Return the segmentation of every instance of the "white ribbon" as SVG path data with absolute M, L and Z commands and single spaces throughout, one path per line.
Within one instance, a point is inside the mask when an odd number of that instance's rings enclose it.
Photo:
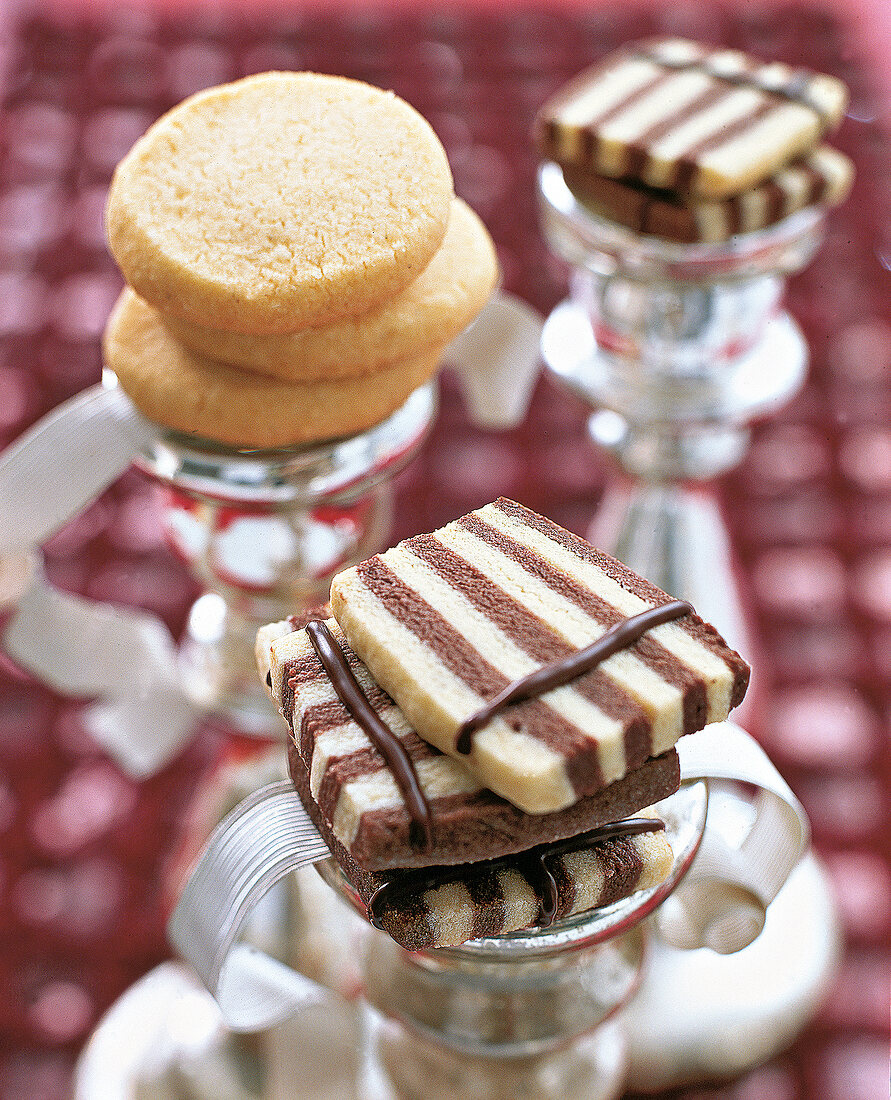
M 508 429 L 523 421 L 540 367 L 540 345 L 543 323 L 541 316 L 526 303 L 511 295 L 496 291 L 476 320 L 446 348 L 444 358 L 458 374 L 468 415 L 475 426 L 491 430 Z
M 677 743 L 683 780 L 707 779 L 710 783 L 709 822 L 691 871 L 659 911 L 657 924 L 664 939 L 675 947 L 694 948 L 707 946 L 720 953 L 732 954 L 746 947 L 760 934 L 768 907 L 809 845 L 809 826 L 804 809 L 757 742 L 733 722 L 717 723 Z M 744 784 L 755 788 L 756 796 L 749 815 L 739 815 L 740 803 L 721 800 L 722 789 L 730 784 Z
M 168 925 L 168 938 L 173 946 L 193 967 L 219 1003 L 228 1024 L 236 1030 L 259 1030 L 273 1025 L 301 1007 L 327 996 L 326 992 L 285 965 L 256 950 L 235 942 L 244 922 L 264 894 L 288 872 L 330 856 L 329 849 L 313 825 L 289 781 L 270 784 L 241 802 L 215 829 L 185 887 Z
M 138 779 L 150 775 L 172 758 L 190 739 L 199 712 L 181 691 L 174 643 L 163 621 L 146 612 L 88 600 L 57 590 L 48 584 L 37 553 L 5 559 L 9 562 L 27 562 L 27 568 L 16 571 L 20 582 L 14 595 L 16 607 L 2 633 L 3 648 L 19 665 L 63 695 L 100 700 L 83 711 L 85 727 L 127 773 Z
M 181 690 L 173 641 L 163 621 L 147 612 L 89 600 L 59 591 L 48 584 L 37 547 L 121 475 L 139 452 L 157 438 L 159 428 L 141 416 L 118 386 L 101 384 L 88 389 L 53 410 L 0 455 L 0 608 L 11 612 L 0 639 L 8 655 L 27 671 L 62 694 L 99 700 L 83 712 L 86 728 L 124 771 L 138 779 L 155 773 L 191 739 L 198 711 Z
M 58 592 L 49 587 L 35 552 L 42 543 L 115 480 L 139 453 L 152 445 L 164 431 L 141 416 L 110 374 L 104 381 L 55 408 L 0 455 L 0 609 L 12 610 L 1 640 L 9 655 L 35 676 L 64 693 L 99 700 L 86 711 L 85 723 L 105 750 L 126 771 L 141 779 L 162 767 L 189 742 L 200 710 L 182 693 L 174 643 L 161 620 L 146 612 L 92 602 Z M 479 426 L 501 429 L 523 419 L 539 364 L 540 317 L 521 301 L 498 291 L 466 333 L 447 348 L 444 357 L 459 374 L 470 418 Z
M 288 872 L 330 855 L 289 782 L 268 785 L 240 804 L 214 831 L 185 887 L 167 928 L 171 944 L 193 967 L 219 1003 L 228 1024 L 236 1030 L 260 1030 L 325 997 L 324 992 L 283 965 L 237 942 L 242 924 L 264 893 Z M 663 909 L 677 898 L 672 926 L 677 944 L 688 948 L 706 946 L 727 954 L 747 946 L 760 932 L 766 908 L 779 891 L 808 845 L 808 828 L 804 811 L 766 755 L 746 732 L 730 723 L 718 723 L 679 742 L 683 780 L 709 779 L 712 786 L 734 780 L 755 787 L 759 793 L 748 826 L 735 838 L 713 837 L 723 823 L 714 820 L 713 796 L 701 850 L 686 877 L 657 912 L 660 923 Z M 705 908 L 702 914 L 689 903 L 701 895 Z
M 0 557 L 28 551 L 41 544 L 115 480 L 127 468 L 135 456 L 158 436 L 159 428 L 141 416 L 120 388 L 98 384 L 63 403 L 46 415 L 0 455 Z

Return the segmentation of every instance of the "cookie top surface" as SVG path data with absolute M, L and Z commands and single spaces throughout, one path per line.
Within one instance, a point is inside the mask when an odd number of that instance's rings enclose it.
M 845 86 L 835 78 L 778 63 L 765 64 L 736 50 L 715 49 L 682 39 L 659 39 L 627 46 L 579 75 L 545 104 L 537 117 L 535 131 L 539 149 L 546 157 L 609 177 L 633 179 L 648 185 L 713 199 L 741 193 L 813 147 L 823 134 L 838 125 L 848 100 Z
M 312 382 L 286 382 L 212 361 L 190 351 L 173 338 L 156 311 L 127 287 L 118 300 L 106 327 L 103 348 L 106 365 L 117 374 L 121 386 L 145 417 L 181 433 L 239 448 L 270 448 L 294 446 L 352 435 L 383 421 L 436 372 L 442 349 L 433 347 L 419 356 L 403 359 L 371 375 Z
M 397 96 L 357 81 L 317 74 L 272 72 L 200 92 L 170 111 L 151 127 L 116 168 L 106 210 L 109 244 L 129 284 L 156 308 L 195 323 L 250 333 L 279 333 L 361 312 L 405 287 L 421 273 L 443 241 L 453 196 L 451 173 L 441 145 L 427 121 Z
M 180 342 L 208 357 L 284 379 L 309 379 L 366 373 L 406 356 L 415 355 L 434 344 L 445 344 L 459 334 L 482 309 L 498 278 L 498 263 L 492 239 L 476 214 L 461 199 L 454 199 L 444 241 L 420 276 L 400 292 L 365 313 L 329 325 L 308 327 L 285 335 L 253 336 L 198 326 L 167 316 L 165 322 Z
M 457 758 L 486 785 L 527 813 L 546 813 L 568 806 L 624 775 L 709 722 L 723 720 L 744 695 L 749 668 L 710 626 L 691 614 L 650 628 L 592 669 L 514 703 L 478 727 L 462 748 L 464 723 L 512 684 L 533 672 L 576 655 L 618 624 L 673 601 L 663 592 L 578 537 L 511 501 L 499 500 L 429 535 L 417 536 L 334 577 L 330 605 L 347 641 L 424 739 Z

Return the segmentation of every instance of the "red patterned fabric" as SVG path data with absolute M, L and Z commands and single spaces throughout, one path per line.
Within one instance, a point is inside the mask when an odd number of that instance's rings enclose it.
M 535 108 L 568 77 L 624 40 L 659 31 L 680 31 L 835 73 L 850 82 L 854 99 L 838 143 L 858 164 L 853 198 L 831 218 L 828 239 L 816 261 L 790 284 L 789 305 L 806 330 L 814 357 L 809 382 L 794 403 L 757 429 L 750 454 L 720 488 L 763 650 L 756 670 L 762 699 L 756 733 L 805 804 L 838 899 L 848 943 L 838 979 L 818 1017 L 788 1053 L 736 1085 L 682 1092 L 682 1098 L 874 1100 L 875 1082 L 886 1082 L 891 884 L 888 843 L 891 778 L 891 160 L 878 83 L 853 49 L 847 24 L 808 8 L 688 4 L 643 12 L 630 5 L 546 13 L 539 8 L 446 10 L 433 5 L 355 17 L 246 8 L 242 15 L 109 6 L 101 15 L 25 16 L 9 25 L 0 55 L 0 446 L 9 442 L 41 414 L 99 378 L 101 327 L 121 283 L 104 244 L 101 215 L 110 169 L 157 113 L 197 88 L 261 69 L 294 67 L 335 71 L 394 88 L 427 115 L 446 144 L 459 193 L 484 217 L 497 243 L 507 287 L 546 312 L 565 294 L 566 271 L 547 254 L 537 227 L 529 127 Z M 0 656 L 0 1098 L 35 1100 L 65 1097 L 74 1057 L 103 1011 L 138 977 L 166 956 L 160 890 L 192 793 L 227 741 L 226 731 L 206 724 L 191 748 L 161 774 L 140 785 L 124 777 L 89 740 L 80 721 L 82 702 L 58 697 Z M 399 479 L 394 539 L 431 529 L 503 493 L 583 533 L 596 509 L 607 471 L 584 437 L 586 410 L 546 381 L 539 385 L 527 423 L 508 433 L 487 435 L 469 427 L 453 385 L 446 378 L 442 413 L 424 453 Z M 157 487 L 130 472 L 46 545 L 48 576 L 67 591 L 153 609 L 178 633 L 197 588 L 162 541 Z

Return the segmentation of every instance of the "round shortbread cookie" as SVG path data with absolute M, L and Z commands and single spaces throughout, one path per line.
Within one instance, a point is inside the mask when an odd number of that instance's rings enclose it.
M 252 336 L 190 324 L 173 317 L 162 318 L 177 339 L 197 353 L 216 360 L 287 380 L 333 378 L 370 372 L 401 359 L 418 354 L 433 345 L 444 345 L 457 336 L 482 309 L 498 278 L 499 268 L 494 246 L 484 224 L 461 199 L 453 199 L 451 219 L 442 245 L 421 275 L 404 290 L 368 312 L 324 327 L 306 328 L 288 335 Z
M 193 323 L 248 333 L 283 333 L 368 310 L 417 279 L 443 241 L 453 195 L 452 177 L 444 151 L 428 122 L 396 95 L 354 80 L 310 73 L 265 73 L 195 94 L 162 117 L 141 137 L 115 170 L 106 210 L 109 245 L 129 284 L 155 308 Z
M 379 423 L 396 410 L 412 392 L 435 374 L 443 348 L 438 346 L 372 374 L 343 379 L 309 382 L 284 382 L 198 356 L 175 340 L 160 320 L 159 314 L 127 287 L 117 301 L 106 327 L 103 345 L 105 364 L 115 372 L 123 389 L 146 417 L 170 429 L 235 447 L 266 448 L 297 445 L 354 434 Z

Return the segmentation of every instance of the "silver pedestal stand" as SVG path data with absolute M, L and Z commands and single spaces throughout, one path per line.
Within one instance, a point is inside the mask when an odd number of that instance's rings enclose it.
M 281 739 L 282 725 L 257 677 L 253 646 L 257 627 L 325 602 L 334 573 L 380 550 L 387 541 L 392 517 L 392 479 L 416 454 L 436 413 L 436 389 L 432 382 L 418 390 L 387 420 L 359 435 L 298 448 L 259 451 L 233 450 L 166 432 L 137 463 L 168 488 L 164 519 L 168 540 L 206 590 L 192 608 L 180 652 L 183 689 L 204 710 L 223 716 L 238 732 Z
M 215 1001 L 184 968 L 169 966 L 153 972 L 119 1002 L 97 1030 L 80 1063 L 76 1100 L 118 1097 L 123 1100 L 308 1100 L 328 1096 L 344 1100 L 452 1100 L 456 1095 L 495 1100 L 618 1100 L 627 1075 L 627 1045 L 623 1032 L 611 1021 L 638 989 L 646 957 L 646 920 L 682 882 L 702 839 L 708 800 L 705 782 L 693 782 L 657 806 L 676 858 L 670 876 L 657 886 L 602 909 L 573 916 L 546 928 L 475 941 L 459 947 L 408 953 L 350 909 L 365 910 L 333 861 L 318 865 L 327 893 L 310 915 L 331 942 L 328 950 L 353 959 L 355 985 L 347 989 L 333 959 L 313 973 L 329 990 L 265 1032 L 245 1037 L 227 1031 Z M 278 956 L 306 971 L 307 956 L 285 950 Z M 133 1037 L 132 1021 L 141 1012 L 139 1033 Z
M 167 494 L 163 517 L 168 541 L 205 590 L 192 607 L 179 651 L 181 687 L 198 708 L 219 718 L 232 734 L 256 739 L 256 753 L 222 775 L 212 776 L 189 818 L 197 835 L 185 838 L 184 850 L 197 850 L 224 812 L 257 787 L 285 775 L 284 726 L 257 675 L 254 644 L 257 628 L 325 602 L 334 573 L 383 549 L 389 537 L 393 511 L 392 479 L 416 455 L 438 410 L 436 384 L 417 389 L 389 419 L 359 435 L 297 448 L 237 450 L 163 431 L 136 463 L 165 487 Z M 272 1049 L 284 1040 L 282 1028 L 245 1038 L 226 1028 L 213 1001 L 186 968 L 170 962 L 152 971 L 123 995 L 95 1032 L 78 1065 L 74 1094 L 81 1100 L 264 1100 L 280 1058 Z M 298 880 L 293 876 L 274 888 L 252 916 L 246 937 L 259 948 L 324 980 L 336 980 L 317 931 L 306 927 L 318 893 L 331 894 L 311 868 Z M 316 1039 L 330 1048 L 337 1032 L 342 1047 L 354 1040 L 353 1007 L 332 1002 L 328 1025 Z M 352 1065 L 342 1052 L 340 1070 L 323 1056 L 314 1096 L 341 1096 L 340 1084 Z M 344 962 L 337 972 L 342 976 L 352 972 Z
M 796 392 L 805 377 L 807 354 L 802 334 L 781 304 L 785 277 L 809 262 L 821 240 L 823 217 L 818 208 L 807 209 L 766 230 L 712 245 L 681 245 L 635 234 L 597 216 L 575 199 L 557 165 L 548 163 L 539 170 L 539 194 L 543 229 L 552 251 L 571 264 L 570 295 L 548 318 L 541 345 L 549 373 L 594 409 L 588 421 L 591 440 L 616 460 L 625 476 L 606 495 L 591 533 L 591 540 L 678 598 L 686 598 L 738 648 L 750 653 L 723 522 L 706 483 L 733 467 L 747 451 L 750 421 L 774 412 Z
M 807 349 L 796 323 L 781 306 L 785 279 L 808 264 L 822 240 L 823 212 L 809 208 L 766 230 L 712 245 L 679 245 L 639 235 L 601 218 L 575 199 L 556 164 L 544 164 L 538 173 L 542 230 L 553 252 L 571 265 L 570 294 L 547 318 L 542 342 L 543 358 L 552 376 L 592 408 L 587 427 L 592 442 L 615 460 L 621 472 L 607 491 L 591 527 L 590 539 L 673 595 L 687 600 L 758 668 L 757 643 L 746 623 L 729 538 L 710 482 L 736 465 L 748 449 L 751 422 L 775 412 L 797 392 L 806 375 Z M 814 1012 L 839 960 L 839 923 L 824 871 L 810 853 L 771 907 L 767 925 L 756 943 L 733 956 L 676 951 L 655 936 L 644 986 L 622 1018 L 629 1041 L 629 1085 L 646 1091 L 738 1074 L 770 1058 L 790 1042 Z M 721 1040 L 728 1033 L 736 1036 L 732 1051 Z M 749 713 L 752 691 L 737 715 Z M 801 936 L 803 913 L 807 913 L 808 935 Z M 691 991 L 679 1001 L 678 989 Z

